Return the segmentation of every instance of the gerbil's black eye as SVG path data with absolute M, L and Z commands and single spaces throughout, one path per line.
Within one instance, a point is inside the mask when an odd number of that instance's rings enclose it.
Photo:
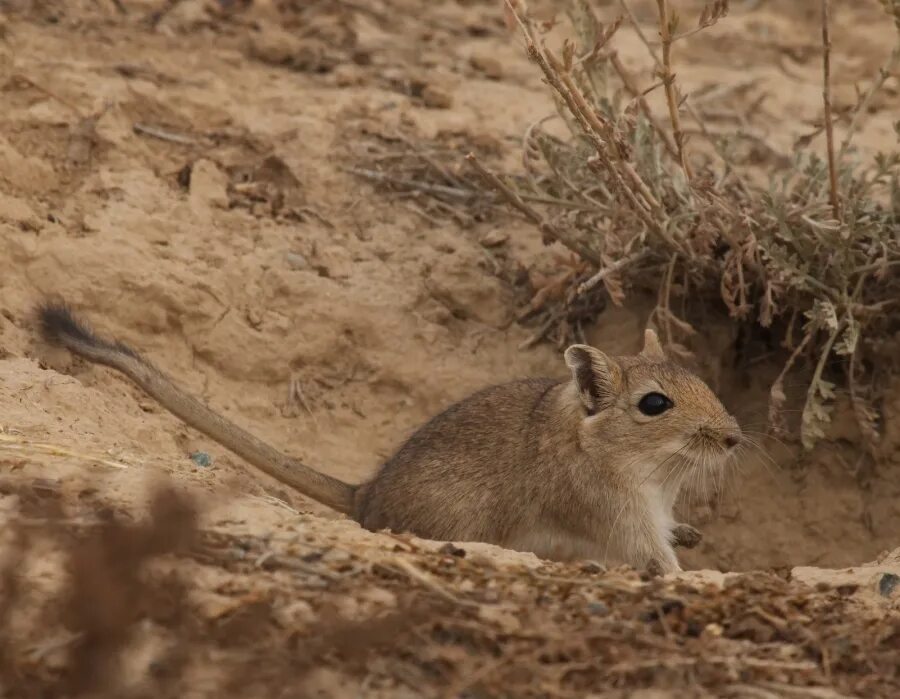
M 644 414 L 650 416 L 657 416 L 670 409 L 674 406 L 673 402 L 667 397 L 660 393 L 652 392 L 643 396 L 638 403 L 638 409 Z

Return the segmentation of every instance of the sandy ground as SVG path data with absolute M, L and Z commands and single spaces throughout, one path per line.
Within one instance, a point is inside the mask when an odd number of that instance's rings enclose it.
M 525 290 L 510 282 L 522 271 L 558 265 L 535 231 L 506 211 L 461 221 L 385 191 L 346 170 L 405 140 L 455 151 L 475 150 L 491 165 L 516 168 L 523 130 L 553 107 L 496 2 L 281 2 L 19 1 L 0 4 L 0 231 L 4 251 L 0 288 L 1 509 L 13 520 L 26 502 L 35 521 L 63 521 L 90 532 L 98 515 L 129 520 L 145 515 L 156 483 L 164 480 L 198 507 L 203 545 L 229 554 L 165 558 L 163 566 L 184 572 L 215 643 L 196 658 L 241 657 L 221 620 L 264 599 L 268 612 L 246 638 L 279 653 L 314 633 L 312 619 L 358 621 L 399 609 L 421 626 L 396 631 L 397 646 L 372 657 L 329 641 L 309 656 L 322 659 L 318 671 L 296 670 L 325 697 L 376 689 L 390 696 L 429 696 L 446 680 L 458 695 L 484 682 L 486 697 L 522 682 L 540 696 L 580 691 L 563 673 L 501 679 L 552 647 L 568 666 L 591 666 L 590 657 L 552 645 L 497 650 L 488 640 L 446 640 L 479 621 L 508 638 L 530 622 L 553 638 L 592 623 L 565 610 L 574 595 L 583 606 L 628 597 L 603 624 L 619 629 L 642 595 L 604 588 L 592 571 L 542 565 L 532 558 L 469 545 L 465 559 L 420 543 L 369 534 L 274 483 L 175 420 L 118 376 L 37 344 L 30 312 L 37 300 L 60 293 L 102 330 L 135 345 L 201 397 L 264 438 L 341 479 L 363 481 L 417 423 L 476 388 L 520 376 L 559 375 L 565 369 L 555 347 L 517 348 L 532 332 L 513 321 Z M 655 619 L 652 636 L 670 644 L 660 657 L 677 657 L 664 673 L 583 674 L 584 687 L 692 687 L 691 692 L 737 692 L 761 666 L 774 673 L 754 696 L 781 696 L 778 684 L 800 682 L 887 697 L 899 679 L 880 662 L 881 642 L 898 646 L 897 597 L 880 580 L 898 564 L 884 553 L 900 543 L 900 385 L 884 408 L 885 437 L 879 463 L 862 478 L 855 430 L 839 415 L 829 443 L 806 455 L 793 444 L 767 443 L 768 457 L 742 467 L 721 499 L 688 507 L 684 515 L 706 534 L 701 548 L 683 555 L 686 567 L 725 571 L 776 570 L 737 578 L 730 603 L 704 618 L 705 641 L 730 656 L 744 643 L 806 646 L 788 631 L 804 624 L 778 606 L 815 608 L 823 625 L 855 613 L 845 667 L 820 652 L 759 659 L 760 667 L 700 668 L 703 647 L 675 643 L 665 620 Z M 684 91 L 700 94 L 717 128 L 751 130 L 758 148 L 787 148 L 820 120 L 818 3 L 735 3 L 727 20 L 681 45 L 677 58 Z M 891 50 L 896 35 L 875 1 L 835 7 L 835 102 L 845 112 Z M 727 403 L 749 426 L 761 427 L 768 384 L 779 368 L 763 363 L 751 377 L 718 372 L 714 378 Z M 602 315 L 589 338 L 610 351 L 634 352 L 646 309 L 638 301 Z M 897 81 L 891 78 L 867 118 L 858 144 L 869 153 L 896 143 L 890 119 L 900 106 Z M 415 668 L 407 654 L 436 623 L 429 615 L 444 615 L 445 655 Z M 735 609 L 758 603 L 775 631 L 729 635 Z M 626 63 L 650 80 L 644 48 L 626 28 L 616 43 Z M 60 676 L 50 658 L 78 643 L 64 640 L 33 662 L 35 688 Z M 49 554 L 27 569 L 39 591 L 62 584 Z M 258 687 L 280 686 L 294 665 L 274 652 Z M 679 590 L 622 573 L 618 578 L 657 601 Z M 682 609 L 721 598 L 696 581 L 681 591 Z M 852 667 L 860 637 L 875 633 L 869 669 Z M 129 692 L 142 693 L 151 650 L 130 676 Z M 493 605 L 502 588 L 506 604 L 472 612 L 469 593 Z M 181 677 L 200 697 L 217 678 Z M 877 560 L 879 565 L 836 574 L 802 566 L 843 568 Z M 405 657 L 406 675 L 387 672 L 384 662 Z M 610 600 L 584 599 L 584 586 L 595 584 Z M 509 569 L 521 578 L 486 595 Z M 65 539 L 51 537 L 43 545 L 63 556 Z M 634 3 L 642 20 L 654 18 L 650 3 Z M 612 19 L 616 2 L 597 2 L 598 12 Z M 196 451 L 210 455 L 210 467 L 190 459 Z M 525 603 L 538 609 L 513 623 Z M 652 659 L 654 644 L 633 646 Z

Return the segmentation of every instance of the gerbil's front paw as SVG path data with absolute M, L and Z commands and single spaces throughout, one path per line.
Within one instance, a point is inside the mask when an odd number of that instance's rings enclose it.
M 691 549 L 697 546 L 702 541 L 702 533 L 697 529 L 690 525 L 681 523 L 674 526 L 671 532 L 671 541 L 673 546 Z

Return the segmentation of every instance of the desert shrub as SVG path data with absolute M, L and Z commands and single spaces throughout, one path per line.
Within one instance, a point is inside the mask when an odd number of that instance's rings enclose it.
M 542 335 L 565 343 L 579 336 L 583 297 L 602 284 L 610 301 L 621 305 L 629 291 L 654 282 L 659 298 L 651 317 L 673 354 L 687 353 L 688 338 L 698 331 L 690 322 L 690 307 L 717 306 L 749 331 L 764 331 L 785 349 L 785 368 L 772 386 L 769 415 L 772 426 L 782 428 L 786 375 L 803 360 L 809 363 L 809 379 L 799 432 L 807 449 L 823 436 L 837 390 L 847 390 L 865 441 L 874 448 L 878 440 L 875 381 L 893 357 L 891 338 L 900 328 L 900 154 L 896 150 L 866 159 L 853 148 L 853 137 L 874 96 L 900 62 L 900 42 L 852 110 L 841 143 L 835 143 L 830 100 L 830 43 L 826 0 L 822 3 L 824 139 L 821 155 L 808 146 L 818 133 L 800 141 L 794 153 L 770 153 L 765 171 L 738 155 L 741 136 L 713 134 L 676 85 L 671 48 L 681 39 L 715 24 L 727 14 L 727 2 L 713 1 L 702 8 L 694 28 L 682 31 L 679 17 L 666 0 L 658 0 L 659 40 L 656 46 L 643 35 L 626 2 L 619 2 L 626 14 L 607 25 L 599 20 L 586 0 L 572 0 L 567 9 L 573 36 L 556 52 L 545 42 L 546 27 L 531 17 L 523 1 L 506 0 L 507 22 L 524 36 L 527 54 L 541 71 L 568 135 L 553 135 L 543 119 L 529 127 L 524 139 L 524 177 L 490 173 L 472 154 L 468 160 L 486 182 L 538 228 L 545 242 L 560 242 L 579 257 L 578 271 L 550 281 L 564 286 L 555 295 L 538 288 L 539 302 L 531 305 Z M 616 55 L 614 34 L 628 20 L 641 35 L 655 64 L 654 84 L 644 90 Z M 648 106 L 651 90 L 664 95 L 668 119 L 660 119 Z M 900 30 L 900 0 L 881 0 L 885 10 Z M 684 123 L 689 121 L 699 133 L 695 142 L 686 140 Z

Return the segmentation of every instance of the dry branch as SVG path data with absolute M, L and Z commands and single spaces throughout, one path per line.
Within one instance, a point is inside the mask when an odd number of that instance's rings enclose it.
M 830 82 L 831 78 L 831 68 L 830 59 L 831 51 L 830 28 L 830 0 L 821 0 L 821 11 L 823 54 L 823 85 L 824 125 L 826 136 L 828 165 L 830 189 L 830 199 L 834 218 L 838 220 L 842 219 L 834 141 Z
M 685 135 L 681 127 L 679 113 L 679 101 L 675 84 L 675 76 L 671 66 L 671 57 L 673 18 L 668 9 L 668 0 L 657 0 L 659 16 L 659 28 L 662 45 L 662 67 L 660 74 L 664 86 L 674 139 L 680 164 L 688 181 L 692 179 L 692 174 L 685 150 Z

